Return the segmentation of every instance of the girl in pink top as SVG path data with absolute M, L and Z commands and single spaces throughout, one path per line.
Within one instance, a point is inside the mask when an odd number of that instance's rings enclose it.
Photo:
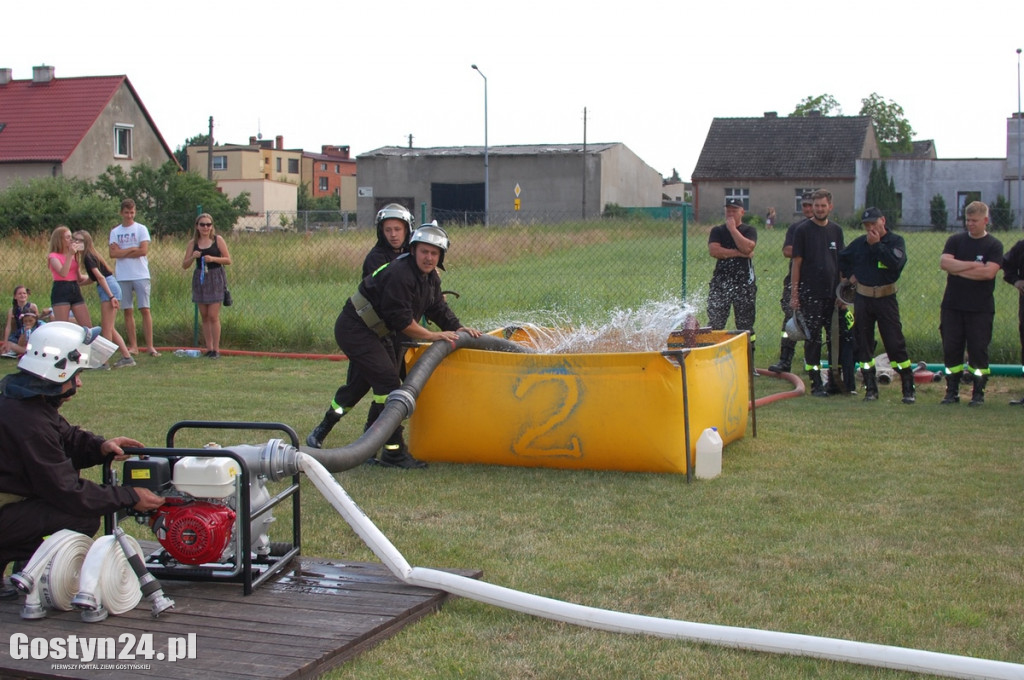
M 51 292 L 51 303 L 55 320 L 68 322 L 73 311 L 75 323 L 87 327 L 91 326 L 89 311 L 81 291 L 80 282 L 89 278 L 80 271 L 78 261 L 83 244 L 74 242 L 69 228 L 62 225 L 53 230 L 50 240 L 50 250 L 47 260 L 53 280 Z

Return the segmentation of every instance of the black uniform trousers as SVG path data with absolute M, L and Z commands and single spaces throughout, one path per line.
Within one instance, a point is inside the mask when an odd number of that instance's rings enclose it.
M 804 343 L 805 370 L 821 370 L 822 335 L 824 331 L 831 340 L 831 324 L 832 316 L 835 312 L 835 298 L 802 298 L 800 300 L 800 309 L 802 313 L 808 336 Z
M 89 517 L 63 512 L 42 499 L 27 499 L 18 502 L 7 504 L 0 509 L 0 565 L 8 562 L 29 559 L 42 542 L 43 538 L 62 529 L 69 529 L 91 537 L 99 530 L 101 517 Z
M 867 297 L 857 293 L 854 308 L 855 320 L 854 329 L 857 362 L 865 363 L 871 361 L 875 350 L 875 324 L 890 362 L 893 365 L 907 361 L 909 357 L 903 332 L 898 303 L 895 295 L 877 298 Z
M 753 333 L 756 316 L 756 300 L 757 288 L 756 283 L 737 283 L 721 278 L 713 278 L 709 284 L 708 311 L 709 323 L 712 329 L 720 330 L 726 327 L 730 309 L 734 309 L 736 329 L 749 331 Z
M 944 364 L 948 369 L 964 364 L 964 351 L 968 354 L 970 367 L 974 369 L 987 369 L 989 365 L 989 347 L 993 333 L 994 312 L 970 312 L 942 309 L 940 315 L 940 332 L 942 341 Z

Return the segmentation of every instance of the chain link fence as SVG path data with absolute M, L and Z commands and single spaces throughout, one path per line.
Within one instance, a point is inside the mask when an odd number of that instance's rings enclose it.
M 707 324 L 706 297 L 714 263 L 706 247 L 711 225 L 687 223 L 685 240 L 682 218 L 659 219 L 641 215 L 584 219 L 571 212 L 536 215 L 492 211 L 489 226 L 450 215 L 437 221 L 448 229 L 452 244 L 446 259 L 442 286 L 451 292 L 449 304 L 464 323 L 484 330 L 521 323 L 600 326 L 643 325 L 653 309 L 664 311 L 666 302 L 689 305 L 702 325 Z M 227 274 L 235 305 L 222 310 L 222 346 L 226 349 L 327 353 L 338 351 L 332 335 L 335 318 L 358 284 L 363 259 L 376 240 L 373 224 L 359 224 L 354 216 L 332 211 L 324 213 L 271 213 L 246 220 L 234 230 L 218 229 L 227 239 L 233 260 Z M 939 308 L 945 283 L 939 260 L 944 241 L 958 226 L 947 232 L 905 231 L 909 260 L 899 284 L 899 300 L 912 360 L 940 364 Z M 161 234 L 156 217 L 149 259 L 152 276 L 152 307 L 157 345 L 167 347 L 196 345 L 196 314 L 191 298 L 191 268 L 182 268 L 187 238 Z M 754 259 L 758 279 L 757 350 L 755 365 L 767 366 L 776 360 L 782 316 L 779 300 L 788 263 L 781 253 L 785 228 L 761 229 Z M 7 292 L 17 284 L 29 285 L 38 306 L 49 306 L 50 276 L 46 267 L 47 238 L 8 237 L 0 282 Z M 996 282 L 996 319 L 991 354 L 992 363 L 1018 364 L 1022 357 L 1017 332 L 1018 291 L 1000 280 Z M 94 287 L 85 288 L 93 322 L 99 322 L 99 306 Z M 995 232 L 1007 251 L 1022 235 L 1018 232 Z M 93 232 L 103 255 L 108 233 Z M 847 226 L 847 242 L 860 233 Z M 63 222 L 75 227 L 71 215 Z

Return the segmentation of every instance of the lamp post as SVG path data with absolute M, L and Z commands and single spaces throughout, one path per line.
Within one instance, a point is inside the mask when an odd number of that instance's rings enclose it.
M 485 126 L 484 163 L 485 194 L 484 198 L 485 220 L 485 226 L 489 226 L 489 158 L 488 135 L 488 116 L 487 93 L 487 78 L 475 63 L 470 66 L 480 74 L 484 81 L 484 104 Z
M 1024 172 L 1022 172 L 1022 158 L 1021 107 L 1021 48 L 1017 48 L 1016 52 L 1018 57 L 1017 71 L 1018 81 L 1018 100 L 1017 123 L 1018 187 L 1017 185 L 1017 203 L 1016 208 L 1018 215 L 1018 224 L 1019 228 L 1024 229 L 1024 200 L 1022 200 L 1022 180 L 1024 180 Z

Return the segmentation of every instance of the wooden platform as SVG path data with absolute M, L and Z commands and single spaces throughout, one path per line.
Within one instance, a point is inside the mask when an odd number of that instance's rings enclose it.
M 405 585 L 391 575 L 383 565 L 297 557 L 279 577 L 262 585 L 251 595 L 243 596 L 241 583 L 161 581 L 165 594 L 175 601 L 175 608 L 154 619 L 145 600 L 133 611 L 95 623 L 84 623 L 79 612 L 52 612 L 41 620 L 21 620 L 22 598 L 0 602 L 0 678 L 134 678 L 145 677 L 224 680 L 258 678 L 314 678 L 372 646 L 425 615 L 438 610 L 449 597 L 445 592 Z M 87 665 L 76 659 L 14 659 L 11 653 L 11 637 L 20 632 L 31 638 L 45 638 L 49 650 L 54 640 L 67 641 L 71 635 L 87 638 L 113 638 L 116 651 L 120 653 L 130 640 L 124 634 L 152 633 L 152 659 L 97 659 Z M 189 633 L 195 634 L 195 659 L 166 660 L 169 644 L 185 651 Z M 455 573 L 479 579 L 480 571 L 450 570 Z

